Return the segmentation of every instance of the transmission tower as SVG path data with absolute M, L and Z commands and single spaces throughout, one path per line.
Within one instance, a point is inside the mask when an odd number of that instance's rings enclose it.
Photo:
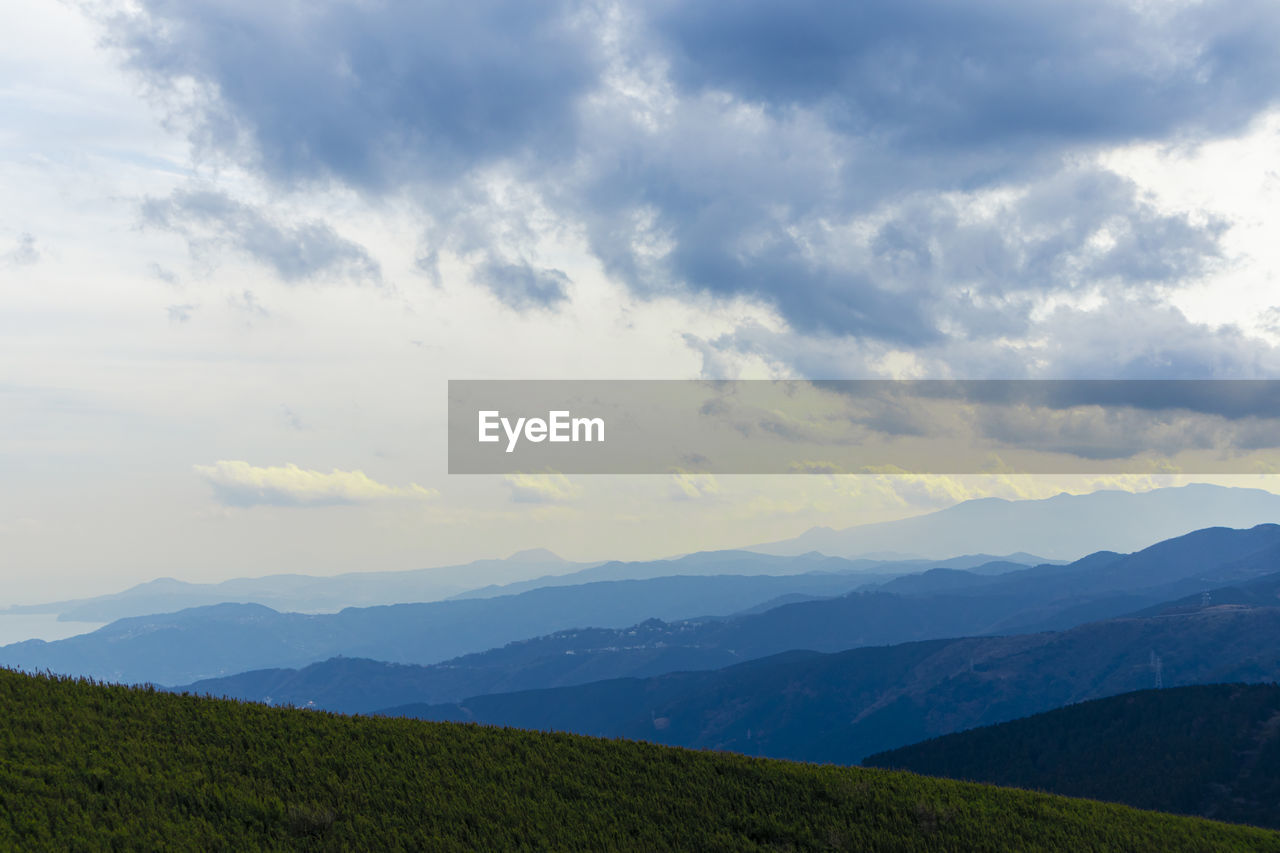
M 1155 689 L 1162 689 L 1163 685 L 1162 676 L 1162 658 L 1152 650 L 1150 656 L 1150 666 L 1154 674 L 1154 685 Z

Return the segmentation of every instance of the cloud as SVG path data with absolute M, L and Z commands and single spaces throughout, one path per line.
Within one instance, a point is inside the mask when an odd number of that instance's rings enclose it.
M 756 176 L 775 166 L 728 155 L 722 180 L 688 184 L 643 151 L 621 159 L 650 161 L 650 169 L 637 168 L 632 184 L 601 193 L 618 205 L 591 211 L 595 247 L 611 272 L 644 293 L 686 288 L 721 296 L 746 295 L 773 305 L 793 329 L 806 334 L 856 335 L 903 346 L 921 346 L 956 337 L 1004 337 L 1025 332 L 1032 311 L 1048 295 L 1061 292 L 1143 290 L 1195 281 L 1220 260 L 1225 222 L 1157 210 L 1130 181 L 1104 170 L 1067 167 L 1027 185 L 1000 187 L 1000 193 L 959 194 L 918 191 L 865 211 L 820 174 L 795 173 L 785 191 L 762 191 Z M 660 254 L 630 236 L 625 223 L 638 216 L 632 199 L 653 195 L 649 187 L 681 186 L 681 196 L 650 206 L 649 228 L 669 237 Z
M 19 235 L 13 248 L 4 254 L 0 258 L 6 266 L 17 267 L 33 265 L 39 261 L 40 253 L 36 245 L 36 238 L 31 234 L 25 232 Z
M 135 10 L 118 12 L 108 18 L 112 41 L 127 52 L 129 65 L 162 92 L 193 85 L 199 90 L 192 106 L 193 138 L 200 147 L 246 159 L 277 182 L 289 185 L 333 178 L 371 191 L 396 190 L 406 178 L 447 181 L 475 166 L 532 150 L 545 158 L 574 148 L 574 101 L 596 79 L 597 63 L 592 34 L 578 22 L 582 10 L 567 2 L 511 3 L 495 0 L 363 3 L 322 0 L 304 5 L 212 1 L 176 2 L 145 0 Z
M 1280 6 L 1259 0 L 1163 4 L 922 0 L 844 4 L 816 0 L 685 3 L 409 4 L 354 5 L 328 0 L 301 6 L 151 0 L 107 19 L 111 39 L 146 81 L 176 104 L 198 147 L 249 169 L 275 188 L 334 182 L 372 199 L 408 198 L 424 221 L 422 268 L 430 274 L 446 250 L 471 263 L 473 279 L 515 310 L 544 310 L 572 297 L 565 274 L 531 259 L 539 233 L 579 236 L 609 276 L 639 295 L 751 300 L 772 307 L 794 338 L 773 352 L 789 374 L 826 360 L 841 375 L 910 352 L 955 371 L 954 353 L 977 375 L 1009 375 L 1090 360 L 1110 375 L 1126 365 L 1041 342 L 1065 321 L 1050 310 L 1064 299 L 1122 306 L 1196 282 L 1225 264 L 1222 240 L 1231 223 L 1159 207 L 1128 180 L 1091 164 L 1109 147 L 1150 140 L 1189 144 L 1240 132 L 1280 97 Z M 318 224 L 245 227 L 254 217 L 224 199 L 174 197 L 157 214 L 267 262 L 290 280 L 326 273 L 369 275 L 369 256 Z M 1170 361 L 1200 372 L 1204 350 L 1170 340 Z M 1208 346 L 1253 358 L 1254 343 L 1227 334 Z M 1039 362 L 1027 363 L 1026 346 L 1039 346 Z M 760 330 L 744 326 L 740 335 L 760 341 Z
M 702 500 L 719 497 L 721 492 L 720 485 L 715 475 L 678 471 L 671 475 L 671 484 L 668 495 L 674 500 Z
M 1195 22 L 1137 19 L 1119 7 L 1088 7 L 1110 40 L 1133 40 L 1136 58 L 1111 61 L 1078 26 L 1058 27 L 1076 8 L 988 4 L 801 5 L 784 10 L 748 3 L 662 6 L 653 25 L 674 71 L 644 77 L 660 107 L 644 111 L 622 98 L 594 104 L 587 125 L 598 144 L 563 182 L 567 204 L 583 216 L 592 248 L 611 274 L 641 293 L 701 292 L 714 296 L 746 296 L 772 305 L 791 328 L 804 336 L 855 337 L 901 348 L 930 347 L 965 339 L 1005 340 L 1029 334 L 1041 305 L 1056 293 L 1102 291 L 1102 298 L 1191 284 L 1220 264 L 1226 222 L 1158 209 L 1132 182 L 1088 163 L 1102 146 L 1165 134 L 1234 133 L 1275 100 L 1280 80 L 1247 80 L 1251 95 L 1234 101 L 1215 89 L 1236 80 L 1202 67 L 1217 41 L 1280 25 L 1280 14 L 1258 6 L 1249 20 L 1227 16 L 1205 31 Z M 1169 88 L 1169 115 L 1138 126 L 1055 110 L 1044 88 L 1053 84 L 1065 104 L 1072 85 L 1105 89 L 1104 107 L 1138 113 L 1114 104 L 1128 96 L 1144 104 L 1152 88 Z M 991 20 L 997 32 L 1022 27 L 1035 40 L 1058 41 L 1051 51 L 1014 50 L 981 34 Z M 848 73 L 806 66 L 811 46 L 860 56 L 829 58 Z M 1219 121 L 1206 121 L 1188 90 L 1214 101 Z M 1002 71 L 997 80 L 957 72 L 965 64 Z M 1152 74 L 1152 85 L 1137 93 L 1125 89 L 1126 80 Z M 1148 55 L 1172 52 L 1174 68 L 1152 65 Z M 980 127 L 951 126 L 975 116 L 987 116 Z M 1264 61 L 1265 42 L 1247 41 Z
M 1050 477 L 1013 474 L 934 475 L 887 472 L 830 476 L 828 480 L 834 489 L 847 496 L 872 501 L 876 503 L 921 509 L 942 508 L 964 501 L 994 497 L 1009 500 L 1038 500 L 1064 493 L 1082 494 L 1104 489 L 1113 489 L 1134 492 L 1175 485 L 1184 479 L 1175 475 L 1153 474 L 1130 474 L 1099 476 L 1080 476 Z
M 271 312 L 263 306 L 256 296 L 251 290 L 246 289 L 238 294 L 228 295 L 227 300 L 228 307 L 245 318 L 248 323 L 271 317 Z
M 1082 378 L 1151 379 L 1270 378 L 1280 374 L 1280 348 L 1233 326 L 1217 327 L 1191 321 L 1182 312 L 1151 295 L 1131 299 L 1122 292 L 1095 307 L 1059 306 L 1028 326 L 1028 338 L 1014 343 L 997 338 L 958 338 L 907 348 L 878 341 L 830 335 L 806 335 L 745 323 L 729 333 L 710 338 L 688 335 L 685 340 L 702 355 L 702 372 L 708 376 L 735 377 L 744 363 L 762 362 L 781 375 L 887 378 Z
M 308 428 L 301 418 L 292 408 L 285 404 L 281 404 L 281 418 L 284 424 L 290 429 L 296 431 L 304 431 Z
M 1271 306 L 1264 311 L 1260 319 L 1260 325 L 1269 332 L 1274 335 L 1280 336 L 1280 306 Z
M 183 324 L 187 323 L 198 306 L 190 303 L 168 305 L 165 307 L 169 322 L 173 324 Z
M 1179 309 L 1152 298 L 1115 299 L 1102 310 L 1087 310 L 1064 307 L 1054 311 L 1043 321 L 1043 342 L 1037 357 L 1053 369 L 1047 373 L 1063 378 L 1097 376 L 1124 378 L 1206 379 L 1211 378 L 1272 378 L 1280 373 L 1280 349 L 1231 325 L 1216 328 L 1189 320 Z
M 550 308 L 566 300 L 569 278 L 560 270 L 535 268 L 527 263 L 513 264 L 492 260 L 479 267 L 475 273 L 476 279 L 487 288 L 502 302 L 512 308 L 522 309 L 536 306 Z
M 1280 61 L 1272 48 L 1280 30 L 1280 10 L 1265 1 L 1137 4 L 1090 0 L 1052 0 L 1031 5 L 1011 0 L 982 0 L 961 4 L 938 0 L 871 0 L 857 4 L 804 0 L 783 6 L 763 0 L 689 4 L 662 0 L 647 5 L 651 30 L 667 49 L 675 79 L 684 89 L 725 91 L 779 110 L 796 105 L 818 106 L 848 135 L 875 135 L 890 145 L 923 154 L 980 150 L 1015 162 L 1052 146 L 1115 142 L 1183 133 L 1218 134 L 1236 132 L 1255 114 L 1276 100 Z
M 340 236 L 328 225 L 318 220 L 293 223 L 282 222 L 262 210 L 240 202 L 223 193 L 209 190 L 176 190 L 167 198 L 148 198 L 141 207 L 145 224 L 177 232 L 185 237 L 193 253 L 199 255 L 215 249 L 228 248 L 272 268 L 284 281 L 293 282 L 323 278 L 376 283 L 381 280 L 380 266 L 361 245 Z
M 198 465 L 193 468 L 213 488 L 216 499 L 225 506 L 248 507 L 263 505 L 296 507 L 344 505 L 390 500 L 428 500 L 438 496 L 438 491 L 413 484 L 404 487 L 390 486 L 375 481 L 359 470 L 349 471 L 334 469 L 329 473 L 301 468 L 291 463 L 281 466 L 257 467 L 243 461 L 223 460 L 210 465 Z
M 510 500 L 517 503 L 549 504 L 569 502 L 577 498 L 582 489 L 562 474 L 515 474 L 504 476 L 504 482 L 510 488 Z
M 149 265 L 148 269 L 152 276 L 168 285 L 175 286 L 180 284 L 180 279 L 177 274 L 155 262 L 153 262 Z
M 478 164 L 531 155 L 543 163 L 596 146 L 580 125 L 584 102 L 607 95 L 611 76 L 631 85 L 636 69 L 661 68 L 669 93 L 691 101 L 709 93 L 782 113 L 808 108 L 841 138 L 862 143 L 837 153 L 856 169 L 846 177 L 893 187 L 958 169 L 953 182 L 1024 165 L 1064 146 L 1235 132 L 1275 100 L 1280 88 L 1280 61 L 1272 48 L 1280 32 L 1280 9 L 1262 0 L 1136 6 L 1099 0 L 1029 4 L 1000 0 L 958 4 L 937 0 L 873 0 L 853 5 L 817 0 L 794 2 L 621 3 L 605 14 L 585 3 L 512 4 L 497 2 L 362 5 L 325 0 L 299 7 L 236 2 L 144 0 L 138 7 L 106 16 L 112 42 L 124 50 L 129 65 L 162 91 L 195 84 L 201 93 L 191 101 L 201 142 L 246 158 L 277 181 L 329 176 L 366 189 L 393 189 L 424 174 L 449 177 Z M 920 174 L 876 174 L 858 168 L 865 150 L 930 161 Z M 632 102 L 650 119 L 659 109 L 632 88 Z M 978 149 L 987 159 L 964 156 Z

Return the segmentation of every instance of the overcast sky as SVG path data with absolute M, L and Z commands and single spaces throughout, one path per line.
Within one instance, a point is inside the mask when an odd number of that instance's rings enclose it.
M 1149 488 L 1152 478 L 452 477 L 445 475 L 445 381 L 450 378 L 1118 378 L 1278 377 L 1280 297 L 1272 275 L 1280 256 L 1280 5 L 1273 2 L 806 2 L 259 2 L 208 0 L 114 4 L 0 1 L 0 481 L 0 560 L 11 601 L 105 592 L 161 574 L 202 581 L 267 572 L 415 568 L 545 546 L 576 559 L 651 557 L 786 537 L 815 524 L 842 526 L 918 512 L 977 495 L 1036 496 L 1103 485 Z

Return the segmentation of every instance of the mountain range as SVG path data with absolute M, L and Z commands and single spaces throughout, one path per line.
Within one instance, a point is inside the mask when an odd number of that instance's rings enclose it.
M 389 705 L 413 702 L 441 703 L 489 693 L 571 685 L 624 676 L 650 676 L 680 670 L 709 670 L 794 649 L 834 652 L 857 647 L 984 634 L 1006 634 L 1062 628 L 1125 614 L 1185 593 L 1215 588 L 1220 578 L 1277 571 L 1280 525 L 1262 525 L 1248 530 L 1213 528 L 1162 542 L 1131 555 L 1098 553 L 1067 566 L 1042 566 L 993 576 L 943 568 L 863 586 L 848 594 L 758 608 L 726 618 L 669 623 L 654 619 L 623 629 L 574 629 L 521 641 L 427 667 L 393 666 L 374 660 L 334 659 L 299 669 L 278 668 L 197 682 L 182 688 L 193 692 L 364 713 Z M 1254 600 L 1262 604 L 1260 585 Z
M 1030 554 L 995 555 L 971 554 L 935 561 L 920 559 L 846 559 L 811 553 L 794 556 L 774 556 L 739 550 L 701 552 L 670 559 L 631 562 L 573 563 L 559 559 L 551 552 L 539 549 L 502 560 L 479 561 L 461 566 L 393 572 L 357 572 L 324 577 L 295 574 L 236 579 L 212 584 L 198 584 L 163 578 L 143 583 L 117 593 L 90 598 L 8 607 L 2 614 L 57 614 L 61 621 L 105 622 L 223 603 L 254 603 L 290 613 L 331 613 L 352 607 L 505 596 L 553 586 L 573 586 L 597 581 L 638 580 L 675 576 L 738 575 L 791 575 L 825 573 L 861 573 L 870 578 L 896 575 L 938 566 L 992 573 L 1046 562 Z M 472 587 L 495 577 L 499 582 Z
M 1219 606 L 1193 613 L 1095 622 L 1066 631 L 1013 636 L 936 640 L 831 653 L 794 651 L 710 672 L 678 672 L 650 678 L 623 678 L 570 687 L 477 696 L 459 703 L 403 706 L 384 710 L 384 714 L 648 740 L 660 743 L 806 761 L 856 763 L 871 754 L 973 727 L 1010 720 L 1081 701 L 1151 687 L 1159 677 L 1166 686 L 1229 682 L 1265 682 L 1280 678 L 1280 609 Z
M 1097 550 L 1069 562 L 1037 560 L 1024 550 L 993 558 L 988 548 L 946 559 L 765 554 L 747 551 L 705 552 L 664 560 L 573 565 L 543 553 L 522 556 L 525 575 L 455 592 L 443 600 L 344 609 L 331 613 L 280 612 L 257 603 L 224 603 L 119 619 L 93 633 L 51 643 L 35 641 L 0 647 L 0 664 L 119 681 L 182 685 L 167 690 L 353 713 L 568 732 L 819 763 L 867 763 L 1115 800 L 1138 806 L 1280 826 L 1274 794 L 1280 794 L 1280 688 L 1244 688 L 1280 679 L 1280 523 L 1245 528 L 1206 527 L 1131 551 Z M 77 607 L 140 607 L 168 600 L 159 586 L 157 599 L 137 590 Z M 416 573 L 385 573 L 366 596 L 423 582 Z M 1239 490 L 1177 491 L 1176 500 L 1242 499 Z M 981 504 L 973 524 L 1020 523 Z M 277 591 L 299 595 L 295 577 Z M 313 603 L 341 587 L 315 591 Z M 259 578 L 260 595 L 276 581 Z
M 893 521 L 837 529 L 816 527 L 794 538 L 749 548 L 760 553 L 792 555 L 815 551 L 834 556 L 856 556 L 878 551 L 898 551 L 928 557 L 977 552 L 1010 553 L 1021 551 L 1069 561 L 1101 549 L 1128 553 L 1153 542 L 1211 526 L 1245 527 L 1280 520 L 1280 495 L 1263 490 L 1198 484 L 1139 492 L 1105 490 L 1084 494 L 1060 494 L 1040 500 L 1009 500 L 997 498 L 972 499 L 931 513 Z
M 1280 496 L 1261 490 L 1196 484 L 1141 492 L 1100 491 L 1082 495 L 1062 494 L 1043 500 L 976 499 L 907 519 L 842 529 L 815 528 L 793 539 L 736 551 L 701 552 L 670 559 L 573 563 L 543 549 L 530 549 L 501 560 L 479 560 L 463 565 L 404 571 L 351 572 L 334 576 L 282 574 L 209 583 L 192 583 L 171 578 L 156 579 L 110 595 L 7 607 L 0 614 L 54 614 L 67 621 L 102 622 L 220 603 L 256 603 L 281 611 L 309 613 L 334 612 L 346 607 L 438 601 L 447 598 L 507 595 L 553 585 L 575 585 L 591 581 L 640 579 L 679 574 L 782 574 L 824 571 L 907 572 L 936 567 L 969 569 L 998 559 L 1028 565 L 1068 561 L 1099 550 L 1133 551 L 1155 541 L 1213 525 L 1240 527 L 1280 519 Z M 846 559 L 839 569 L 818 565 L 833 558 Z M 795 564 L 779 557 L 799 558 Z
M 280 610 L 303 613 L 335 612 L 346 607 L 434 601 L 457 595 L 479 584 L 500 584 L 589 568 L 595 563 L 569 563 L 548 550 L 532 549 L 498 560 L 479 560 L 463 565 L 401 571 L 352 572 L 330 576 L 278 574 L 254 578 L 238 578 L 216 583 L 192 583 L 170 578 L 155 579 L 112 594 L 38 604 L 14 605 L 0 612 L 16 614 L 57 614 L 62 621 L 109 622 L 119 619 L 224 603 L 254 603 Z
M 508 596 L 346 609 L 332 614 L 281 613 L 258 604 L 219 604 L 171 613 L 121 619 L 93 632 L 53 642 L 34 640 L 0 647 L 0 665 L 134 683 L 177 684 L 259 668 L 300 666 L 337 655 L 368 657 L 391 662 L 432 663 L 555 631 L 593 626 L 621 629 L 655 615 L 671 621 L 732 613 L 789 592 L 838 594 L 879 576 L 816 573 L 789 576 L 679 576 L 542 588 Z
M 571 572 L 501 585 L 490 585 L 458 594 L 453 598 L 471 598 L 513 594 L 536 588 L 579 584 L 596 581 L 644 579 L 676 575 L 759 574 L 780 575 L 819 572 L 858 573 L 895 576 L 936 568 L 965 570 L 981 574 L 997 574 L 1019 568 L 1055 562 L 1023 552 L 1000 556 L 982 553 L 969 554 L 941 559 L 929 559 L 897 555 L 853 558 L 831 557 L 816 551 L 790 556 L 768 555 L 742 549 L 692 553 L 673 559 L 635 562 L 612 561 Z

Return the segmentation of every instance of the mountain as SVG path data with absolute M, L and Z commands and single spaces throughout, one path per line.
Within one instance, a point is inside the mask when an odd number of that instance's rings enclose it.
M 1280 608 L 1242 608 L 1223 606 L 1190 614 L 1100 621 L 1057 633 L 929 641 L 827 654 L 795 651 L 710 672 L 680 672 L 644 679 L 617 679 L 578 686 L 478 696 L 454 704 L 405 706 L 385 710 L 387 714 L 651 740 L 660 743 L 806 761 L 856 763 L 871 754 L 977 726 L 1001 722 L 1074 703 L 1152 686 L 1158 674 L 1167 687 L 1232 681 L 1259 682 L 1280 678 Z
M 808 766 L 628 742 L 390 719 L 352 718 L 0 672 L 0 731 L 5 732 L 4 761 L 0 762 L 0 848 L 9 849 L 428 850 L 796 850 L 1028 851 L 1118 849 L 1176 851 L 1230 850 L 1280 851 L 1280 833 L 1069 798 L 870 769 Z
M 1221 605 L 1280 606 L 1280 571 L 1228 586 L 1214 587 L 1176 600 L 1162 603 L 1138 612 L 1133 615 L 1167 615 L 1198 611 L 1209 607 Z M 1278 565 L 1270 560 L 1257 560 L 1258 567 Z M 1231 564 L 1223 573 L 1228 573 L 1237 566 Z M 1241 561 L 1242 566 L 1256 561 Z M 1269 557 L 1277 555 L 1258 555 Z
M 505 561 L 512 563 L 528 563 L 539 564 L 568 563 L 563 558 L 546 548 L 530 548 L 512 553 Z
M 607 582 L 539 589 L 513 596 L 348 609 L 332 614 L 281 613 L 257 604 L 223 604 L 119 620 L 91 633 L 53 642 L 35 640 L 0 647 L 0 665 L 88 676 L 114 681 L 176 684 L 266 667 L 295 667 L 338 655 L 411 663 L 432 663 L 555 631 L 590 626 L 625 627 L 655 615 L 672 621 L 730 613 L 790 591 L 837 594 L 864 582 L 862 576 L 812 574 L 780 577 L 724 575 Z
M 1056 630 L 1088 620 L 1125 614 L 1126 604 L 1144 600 L 1153 603 L 1208 590 L 1227 580 L 1254 578 L 1280 570 L 1280 524 L 1261 524 L 1243 531 L 1220 527 L 1200 530 L 1157 543 L 1133 554 L 1121 556 L 1102 551 L 1065 566 L 1042 566 L 997 577 L 981 585 L 971 583 L 962 589 L 963 593 L 982 595 L 997 587 L 1009 595 L 1039 597 L 1048 604 L 1015 614 L 993 629 L 1000 631 Z
M 1143 691 L 1086 702 L 1021 719 L 946 736 L 869 757 L 863 765 L 908 770 L 927 775 L 963 779 L 1118 802 L 1139 807 L 1280 828 L 1280 688 L 1273 684 L 1248 686 L 1227 684 Z
M 753 547 L 749 550 L 776 555 L 799 554 L 812 551 L 839 556 L 854 556 L 876 551 L 906 551 L 935 556 L 983 551 L 1002 553 L 1023 551 L 1071 560 L 1097 550 L 1133 551 L 1147 544 L 1209 526 L 1244 527 L 1280 520 L 1280 496 L 1263 490 L 1194 484 L 1145 492 L 1101 491 L 1081 495 L 1063 494 L 1041 500 L 977 499 L 917 517 L 842 529 L 815 528 L 796 538 Z
M 713 670 L 742 660 L 733 651 L 696 641 L 704 622 L 665 623 L 655 619 L 624 629 L 572 629 L 427 666 L 389 663 L 369 659 L 338 657 L 297 669 L 281 668 L 256 670 L 175 687 L 175 691 L 275 704 L 311 707 L 346 713 L 369 713 L 389 706 L 417 702 L 448 702 L 475 695 L 544 687 L 573 685 L 622 676 L 646 677 L 681 670 Z
M 31 641 L 0 648 L 0 664 L 119 680 L 179 684 L 267 668 L 295 668 L 340 655 L 400 663 L 432 664 L 515 641 L 570 629 L 627 627 L 652 617 L 670 621 L 733 614 L 789 594 L 832 595 L 726 619 L 705 619 L 697 626 L 670 625 L 642 644 L 625 640 L 582 649 L 571 646 L 555 650 L 582 652 L 600 660 L 549 667 L 558 679 L 590 672 L 595 679 L 643 671 L 660 659 L 679 666 L 718 666 L 797 648 L 828 651 L 925 639 L 1068 627 L 1086 621 L 1113 617 L 1208 588 L 1217 574 L 1274 568 L 1264 558 L 1280 540 L 1280 525 L 1263 525 L 1243 532 L 1214 527 L 1128 555 L 1096 554 L 1066 566 L 1040 566 L 988 577 L 957 587 L 909 594 L 866 588 L 838 596 L 867 578 L 856 574 L 815 574 L 784 576 L 684 576 L 542 588 L 511 596 L 344 610 L 336 614 L 283 614 L 258 605 L 223 605 L 118 621 L 94 632 L 50 643 Z M 490 672 L 469 683 L 485 692 L 484 684 L 503 682 L 507 674 Z M 669 649 L 656 657 L 652 648 Z
M 990 578 L 982 573 L 957 569 L 936 568 L 923 572 L 899 577 L 878 585 L 880 591 L 907 594 L 926 594 L 970 588 L 984 588 L 990 584 Z M 1006 573 L 1025 568 L 1015 564 L 1000 563 L 996 564 L 1006 568 Z
M 55 613 L 67 621 L 101 622 L 223 603 L 256 603 L 279 610 L 308 613 L 337 611 L 349 607 L 443 600 L 483 583 L 507 583 L 529 578 L 576 571 L 596 564 L 570 563 L 543 549 L 518 553 L 505 560 L 478 560 L 464 565 L 402 571 L 354 572 L 331 576 L 314 576 L 299 574 L 279 574 L 256 578 L 239 578 L 217 583 L 190 583 L 166 577 L 146 582 L 114 594 L 41 604 L 12 606 L 1 612 L 18 614 Z
M 701 552 L 673 559 L 604 563 L 571 563 L 544 549 L 530 549 L 501 560 L 482 560 L 460 566 L 392 572 L 356 572 L 324 577 L 295 574 L 236 579 L 214 584 L 197 584 L 162 577 L 114 594 L 42 604 L 11 606 L 0 614 L 56 614 L 65 621 L 102 622 L 223 603 L 256 603 L 280 611 L 311 613 L 336 612 L 346 607 L 429 602 L 453 598 L 483 598 L 515 594 L 543 587 L 579 585 L 595 581 L 647 579 L 677 575 L 779 575 L 825 573 L 863 573 L 868 580 L 940 566 L 982 571 L 985 564 L 998 571 L 1008 564 L 1026 566 L 1043 562 L 1028 553 L 999 558 L 986 555 L 970 555 L 940 560 L 849 560 L 817 554 L 781 557 L 742 551 Z
M 203 584 L 162 577 L 107 596 L 8 607 L 4 612 L 21 614 L 54 613 L 69 621 L 100 622 L 227 602 L 261 604 L 276 610 L 307 613 L 332 612 L 349 607 L 509 595 L 546 586 L 688 574 L 780 574 L 822 572 L 905 573 L 938 567 L 970 570 L 1000 561 L 1032 566 L 1056 561 L 1035 554 L 1071 559 L 1100 548 L 1125 551 L 1211 524 L 1239 527 L 1280 519 L 1280 497 L 1265 491 L 1198 484 L 1141 493 L 1107 491 L 1030 501 L 1010 501 L 992 498 L 969 501 L 924 516 L 839 530 L 818 527 L 795 539 L 736 551 L 702 552 L 668 560 L 573 564 L 544 549 L 529 549 L 502 560 L 481 560 L 463 565 L 404 571 L 347 573 L 334 576 L 283 574 Z M 904 558 L 925 549 L 933 557 Z M 875 559 L 847 556 L 874 553 Z
M 860 588 L 846 595 L 810 600 L 797 593 L 771 599 L 728 618 L 669 624 L 655 619 L 623 629 L 572 629 L 461 657 L 430 667 L 391 667 L 375 661 L 328 661 L 299 669 L 281 668 L 237 674 L 185 685 L 193 692 L 362 713 L 395 704 L 454 702 L 468 696 L 545 687 L 566 686 L 625 676 L 645 677 L 680 670 L 708 670 L 793 649 L 839 651 L 856 647 L 980 634 L 1021 633 L 1016 626 L 1067 628 L 1089 621 L 1120 616 L 1189 590 L 1213 587 L 1212 576 L 1237 576 L 1247 565 L 1260 572 L 1270 566 L 1268 555 L 1280 541 L 1280 526 L 1264 525 L 1244 531 L 1213 528 L 1163 542 L 1131 555 L 1097 553 L 1067 566 L 1049 565 L 991 576 L 949 569 L 936 569 Z
M 1022 602 L 1008 597 L 941 595 L 918 598 L 871 591 L 833 598 L 782 605 L 761 613 L 747 613 L 731 619 L 668 623 L 656 619 L 622 629 L 571 629 L 456 658 L 433 666 L 390 666 L 378 661 L 330 660 L 300 669 L 254 671 L 199 681 L 180 688 L 201 694 L 314 706 L 336 711 L 365 712 L 408 702 L 449 702 L 480 694 L 576 684 L 625 676 L 647 676 L 683 670 L 709 670 L 798 648 L 838 651 L 855 647 L 968 634 L 1001 621 Z
M 755 574 L 781 575 L 817 572 L 896 576 L 932 568 L 949 568 L 991 574 L 1052 562 L 1024 553 L 999 556 L 984 554 L 969 554 L 937 560 L 918 558 L 896 559 L 846 559 L 813 552 L 790 556 L 771 555 L 739 550 L 700 552 L 671 559 L 635 562 L 612 561 L 572 572 L 502 585 L 491 585 L 459 593 L 453 598 L 473 598 L 516 593 L 549 586 L 572 585 L 597 581 L 651 578 L 676 575 Z

